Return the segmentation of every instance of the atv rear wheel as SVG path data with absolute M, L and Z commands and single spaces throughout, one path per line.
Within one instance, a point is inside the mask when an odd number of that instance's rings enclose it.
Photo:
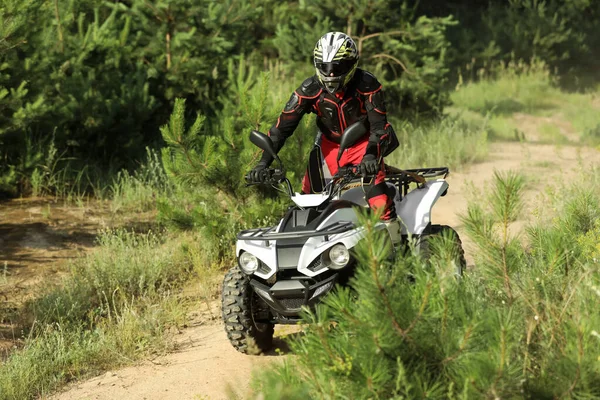
M 274 324 L 270 323 L 258 322 L 254 319 L 257 313 L 267 307 L 251 287 L 249 278 L 236 267 L 229 270 L 223 279 L 222 298 L 222 315 L 228 339 L 235 349 L 245 354 L 251 354 L 269 350 L 272 346 L 274 331 Z
M 435 249 L 432 247 L 431 239 L 443 237 L 452 242 L 451 246 L 453 246 L 452 253 L 456 270 L 456 275 L 459 277 L 463 275 L 464 270 L 466 267 L 466 262 L 461 240 L 457 232 L 452 227 L 444 225 L 431 225 L 421 237 L 418 243 L 418 249 L 421 256 L 424 260 L 430 260 L 434 254 Z

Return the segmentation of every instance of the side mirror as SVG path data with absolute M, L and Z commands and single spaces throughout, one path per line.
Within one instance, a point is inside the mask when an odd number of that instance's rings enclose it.
M 255 130 L 252 130 L 250 134 L 250 141 L 255 145 L 273 157 L 273 158 L 279 160 L 277 155 L 272 141 L 269 136 L 265 135 L 265 134 Z
M 367 129 L 363 121 L 358 121 L 351 125 L 346 128 L 342 135 L 340 142 L 340 146 L 337 159 L 338 163 L 341 158 L 343 151 L 350 147 L 354 144 L 360 139 L 367 133 Z

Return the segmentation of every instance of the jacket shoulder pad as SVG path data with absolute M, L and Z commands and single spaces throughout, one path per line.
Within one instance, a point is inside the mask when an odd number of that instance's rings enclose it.
M 315 76 L 312 76 L 304 81 L 298 89 L 297 91 L 299 95 L 303 97 L 307 97 L 311 98 L 317 96 L 321 90 L 321 86 Z
M 376 91 L 380 89 L 382 85 L 381 84 L 374 75 L 369 72 L 359 69 L 356 73 L 358 78 L 356 87 L 360 93 L 365 94 L 371 93 Z

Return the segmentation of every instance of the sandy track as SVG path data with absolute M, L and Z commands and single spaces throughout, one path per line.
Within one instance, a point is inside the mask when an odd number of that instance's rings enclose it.
M 230 382 L 240 393 L 247 393 L 252 372 L 285 357 L 279 356 L 245 356 L 236 352 L 228 343 L 221 322 L 217 320 L 200 324 L 187 329 L 177 341 L 181 345 L 178 351 L 154 361 L 108 373 L 99 377 L 75 384 L 52 399 L 58 400 L 75 399 L 203 399 L 227 399 L 226 388 Z M 447 195 L 439 201 L 434 210 L 433 223 L 453 225 L 462 234 L 459 214 L 466 210 L 466 199 L 471 197 L 471 187 L 483 189 L 486 183 L 492 179 L 494 171 L 517 170 L 525 174 L 528 179 L 525 195 L 529 210 L 534 208 L 545 187 L 553 183 L 571 180 L 578 175 L 583 166 L 600 165 L 600 151 L 588 148 L 533 144 L 509 143 L 497 143 L 490 146 L 490 156 L 486 162 L 474 165 L 461 172 L 452 173 L 449 177 L 450 189 Z M 472 260 L 472 251 L 467 240 L 467 260 Z
M 126 399 L 139 400 L 149 399 L 174 400 L 184 399 L 205 400 L 229 399 L 228 394 L 244 395 L 249 393 L 252 374 L 255 370 L 263 369 L 274 362 L 282 361 L 285 356 L 280 355 L 288 350 L 284 339 L 298 331 L 298 326 L 278 326 L 276 330 L 275 349 L 265 355 L 257 356 L 248 356 L 237 352 L 228 342 L 219 315 L 221 306 L 217 300 L 210 304 L 210 312 L 204 310 L 188 328 L 175 338 L 177 351 L 157 359 L 145 361 L 139 365 L 108 372 L 100 376 L 74 384 L 64 392 L 54 395 L 51 400 L 83 399 L 98 400 Z
M 227 399 L 227 387 L 229 383 L 239 393 L 247 392 L 253 369 L 272 362 L 273 357 L 265 356 L 242 356 L 227 341 L 221 324 L 211 323 L 188 328 L 178 340 L 180 348 L 175 352 L 152 362 L 148 361 L 141 365 L 107 373 L 103 375 L 75 385 L 68 391 L 52 398 L 57 400 L 76 399 L 132 399 L 161 399 L 165 400 L 194 399 Z

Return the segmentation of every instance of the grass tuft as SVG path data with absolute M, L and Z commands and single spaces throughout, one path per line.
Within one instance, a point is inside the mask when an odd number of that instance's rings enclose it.
M 394 151 L 386 160 L 389 164 L 406 169 L 412 168 L 446 166 L 457 168 L 470 163 L 482 161 L 488 153 L 487 133 L 484 125 L 475 126 L 457 118 L 448 118 L 429 122 L 412 123 L 395 121 L 394 126 L 402 146 Z
M 534 60 L 530 63 L 514 62 L 499 64 L 489 70 L 482 70 L 478 75 L 478 80 L 458 84 L 451 97 L 454 106 L 449 109 L 450 114 L 466 114 L 468 120 L 480 122 L 484 119 L 489 120 L 490 137 L 511 140 L 531 140 L 528 135 L 519 129 L 520 123 L 516 117 L 522 114 L 549 119 L 541 129 L 541 141 L 562 144 L 578 141 L 582 144 L 594 146 L 600 144 L 600 107 L 597 100 L 599 94 L 593 88 L 583 93 L 563 91 L 557 85 L 557 81 L 543 62 Z
M 50 289 L 26 305 L 21 324 L 28 332 L 23 349 L 13 353 L 4 361 L 0 370 L 0 399 L 27 399 L 45 395 L 65 383 L 117 366 L 129 363 L 152 351 L 164 351 L 170 347 L 169 328 L 181 325 L 185 318 L 184 306 L 176 297 L 185 282 L 192 276 L 195 244 L 167 238 L 156 233 L 138 234 L 120 229 L 102 232 L 99 236 L 99 249 L 92 254 L 75 262 L 69 275 L 60 287 Z

